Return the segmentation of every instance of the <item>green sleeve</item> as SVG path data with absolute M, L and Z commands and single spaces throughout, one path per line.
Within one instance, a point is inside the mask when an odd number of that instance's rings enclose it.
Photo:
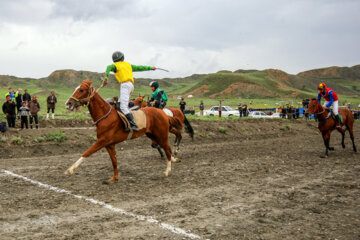
M 113 64 L 109 65 L 108 65 L 106 69 L 106 78 L 108 78 L 110 72 L 113 71 L 111 72 L 116 72 L 116 66 Z
M 144 66 L 138 65 L 140 66 L 135 65 L 131 65 L 132 69 L 134 72 L 141 71 L 146 71 L 153 70 L 153 67 L 151 66 Z

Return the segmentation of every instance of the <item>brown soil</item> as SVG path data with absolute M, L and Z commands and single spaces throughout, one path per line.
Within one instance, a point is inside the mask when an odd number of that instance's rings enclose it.
M 318 158 L 325 150 L 315 122 L 252 119 L 235 121 L 191 121 L 196 133 L 194 142 L 185 134 L 178 157 L 183 161 L 173 164 L 172 174 L 166 178 L 161 175 L 166 166 L 165 161 L 159 158 L 157 151 L 151 148 L 149 139 L 145 137 L 118 144 L 117 149 L 120 179 L 118 183 L 105 186 L 102 181 L 112 176 L 112 168 L 107 152 L 102 150 L 85 160 L 72 176 L 67 176 L 62 173 L 80 157 L 81 153 L 95 141 L 88 136 L 95 135 L 95 129 L 62 129 L 70 139 L 63 143 L 36 143 L 31 140 L 56 129 L 52 128 L 36 130 L 10 131 L 8 136 L 21 136 L 25 142 L 21 145 L 15 145 L 9 142 L 0 143 L 0 168 L 5 169 L 37 181 L 68 190 L 73 193 L 99 200 L 133 213 L 151 216 L 158 220 L 188 230 L 204 239 L 360 239 L 360 156 L 352 151 L 348 133 L 346 137 L 346 149 L 340 147 L 340 134 L 334 132 L 331 141 L 336 150 L 326 159 Z M 0 172 L 0 239 L 184 239 L 184 237 L 164 230 L 155 225 L 118 214 L 80 199 L 45 189 Z M 360 135 L 360 122 L 355 123 L 355 135 L 357 143 Z M 227 128 L 225 134 L 219 132 L 219 127 Z M 285 124 L 289 130 L 281 130 Z

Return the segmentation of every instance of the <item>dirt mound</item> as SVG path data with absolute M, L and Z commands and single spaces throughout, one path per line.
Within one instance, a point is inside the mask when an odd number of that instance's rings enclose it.
M 275 69 L 268 69 L 267 71 L 266 69 L 267 78 L 276 80 L 276 81 L 287 84 L 290 84 L 290 75 L 285 72 L 281 70 Z

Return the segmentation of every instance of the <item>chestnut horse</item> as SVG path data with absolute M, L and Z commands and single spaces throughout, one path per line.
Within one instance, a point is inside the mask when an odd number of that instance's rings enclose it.
M 174 144 L 175 150 L 174 154 L 177 155 L 182 138 L 182 131 L 185 125 L 185 129 L 186 131 L 193 140 L 194 136 L 194 131 L 192 127 L 183 113 L 180 109 L 173 107 L 169 107 L 165 109 L 167 109 L 171 111 L 173 115 L 173 117 L 169 116 L 170 128 L 170 132 L 174 134 L 175 136 L 175 140 Z M 136 99 L 132 101 L 134 104 L 134 106 L 138 106 L 141 108 L 147 107 L 148 105 L 146 101 L 144 100 L 145 96 L 143 96 L 139 95 Z M 159 145 L 153 144 L 152 143 L 152 147 L 157 148 L 161 156 L 163 157 L 163 154 Z
M 343 118 L 342 126 L 346 125 L 346 129 L 340 128 L 336 128 L 336 123 L 334 119 L 329 115 L 329 110 L 324 108 L 315 98 L 309 104 L 306 113 L 315 114 L 318 120 L 318 127 L 322 135 L 326 149 L 324 157 L 328 157 L 328 150 L 332 151 L 335 149 L 329 146 L 330 142 L 330 137 L 332 130 L 337 129 L 342 135 L 342 141 L 341 143 L 343 148 L 345 148 L 344 137 L 345 139 L 345 133 L 347 129 L 350 133 L 350 137 L 352 141 L 354 153 L 357 151 L 354 141 L 353 127 L 354 119 L 353 115 L 349 109 L 339 109 L 339 114 L 341 114 Z
M 147 108 L 142 110 L 146 117 L 146 127 L 137 132 L 127 132 L 123 122 L 120 118 L 114 106 L 112 106 L 102 98 L 92 86 L 92 81 L 84 80 L 81 85 L 75 88 L 73 95 L 66 101 L 66 108 L 72 111 L 76 108 L 82 105 L 86 105 L 96 126 L 97 136 L 97 140 L 89 149 L 84 152 L 79 160 L 73 164 L 70 168 L 66 170 L 65 174 L 72 174 L 77 167 L 88 157 L 99 150 L 105 147 L 109 154 L 111 159 L 114 171 L 114 177 L 108 180 L 109 184 L 119 180 L 115 147 L 115 144 L 122 142 L 128 139 L 135 139 L 145 134 L 154 142 L 161 146 L 165 151 L 167 158 L 167 167 L 163 175 L 168 176 L 171 171 L 171 161 L 175 162 L 179 160 L 171 156 L 171 149 L 168 143 L 169 127 L 169 123 L 168 118 L 164 112 L 155 108 Z

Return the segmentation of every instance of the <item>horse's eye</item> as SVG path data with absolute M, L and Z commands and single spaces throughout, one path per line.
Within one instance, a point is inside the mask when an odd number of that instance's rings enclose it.
M 83 93 L 85 91 L 82 89 L 80 89 L 80 93 Z

